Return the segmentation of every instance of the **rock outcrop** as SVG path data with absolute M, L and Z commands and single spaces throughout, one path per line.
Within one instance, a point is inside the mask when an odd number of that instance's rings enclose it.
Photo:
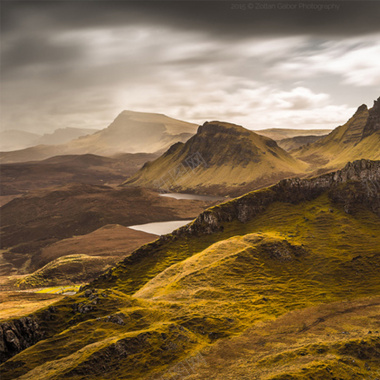
M 378 99 L 374 101 L 374 105 L 373 106 L 369 111 L 367 122 L 363 130 L 363 134 L 362 138 L 364 138 L 376 132 L 380 131 L 380 96 Z
M 359 160 L 348 164 L 341 170 L 310 179 L 303 179 L 295 178 L 282 180 L 277 184 L 261 191 L 252 192 L 228 202 L 209 209 L 199 215 L 194 222 L 177 230 L 174 234 L 208 234 L 222 230 L 222 223 L 237 220 L 244 223 L 252 219 L 265 210 L 268 205 L 276 201 L 294 203 L 314 199 L 327 190 L 331 199 L 344 205 L 345 211 L 350 213 L 354 204 L 361 203 L 380 216 L 380 161 Z M 350 182 L 353 186 L 342 188 L 341 185 Z
M 21 318 L 8 321 L 0 324 L 0 363 L 5 361 L 25 349 L 33 345 L 44 338 L 44 334 L 38 321 L 31 317 L 23 317 Z
M 358 160 L 348 164 L 340 170 L 309 179 L 302 179 L 296 178 L 282 180 L 275 185 L 261 190 L 255 191 L 208 209 L 200 214 L 193 222 L 176 230 L 171 234 L 165 235 L 153 242 L 143 246 L 135 251 L 115 268 L 127 267 L 143 260 L 147 257 L 155 254 L 168 241 L 186 236 L 200 236 L 223 231 L 223 224 L 237 220 L 243 223 L 248 222 L 261 213 L 271 204 L 275 202 L 297 203 L 315 199 L 326 191 L 332 200 L 342 205 L 347 213 L 351 213 L 357 205 L 361 204 L 380 216 L 380 161 Z M 90 287 L 97 286 L 103 282 L 110 283 L 115 279 L 112 268 L 93 282 Z M 344 186 L 349 182 L 350 186 Z

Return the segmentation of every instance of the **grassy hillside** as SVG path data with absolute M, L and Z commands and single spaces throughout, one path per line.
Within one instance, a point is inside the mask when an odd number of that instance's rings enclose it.
M 106 269 L 114 265 L 142 245 L 157 239 L 157 235 L 150 234 L 140 231 L 136 231 L 120 225 L 107 225 L 91 233 L 66 239 L 61 240 L 42 249 L 38 256 L 38 265 L 39 269 L 32 273 L 24 276 L 16 283 L 17 287 L 24 288 L 33 288 L 62 285 L 87 282 L 95 278 L 99 275 Z
M 154 192 L 139 188 L 117 189 L 111 187 L 80 184 L 70 184 L 70 185 L 33 192 L 20 198 L 14 199 L 2 207 L 1 243 L 0 270 L 5 269 L 1 274 L 5 275 L 9 274 L 12 268 L 19 274 L 25 274 L 40 268 L 47 263 L 45 254 L 41 254 L 42 249 L 62 240 L 88 234 L 110 224 L 118 224 L 125 226 L 154 222 L 177 220 L 188 220 L 195 217 L 208 206 L 216 203 L 211 201 L 179 200 L 160 196 Z M 109 256 L 114 256 L 113 252 L 117 247 L 118 241 L 108 240 Z M 78 240 L 71 240 L 72 245 Z M 84 253 L 76 250 L 75 254 Z
M 380 99 L 375 102 L 373 107 L 369 111 L 366 105 L 360 106 L 356 112 L 348 122 L 332 131 L 329 135 L 315 142 L 302 147 L 298 150 L 293 152 L 293 156 L 311 164 L 311 168 L 316 166 L 335 169 L 344 166 L 347 162 L 363 158 L 376 160 L 380 159 L 380 127 L 378 120 L 380 116 Z
M 207 193 L 224 195 L 231 194 L 241 194 L 255 188 L 269 185 L 282 178 L 288 177 L 303 172 L 308 165 L 295 159 L 282 149 L 272 140 L 259 135 L 240 126 L 214 121 L 199 127 L 197 134 L 185 143 L 179 143 L 174 145 L 164 154 L 156 160 L 148 163 L 138 172 L 123 184 L 153 187 L 183 192 Z
M 76 295 L 57 302 L 53 308 L 42 310 L 30 316 L 37 325 L 22 334 L 32 346 L 9 359 L 0 367 L 4 380 L 14 378 L 69 379 L 170 379 L 174 376 L 191 379 L 199 378 L 238 379 L 252 378 L 252 370 L 257 379 L 331 379 L 335 378 L 350 379 L 373 375 L 379 370 L 379 322 L 378 318 L 380 285 L 379 273 L 380 265 L 380 203 L 379 192 L 372 191 L 380 186 L 380 162 L 359 161 L 340 171 L 310 180 L 286 180 L 270 188 L 257 191 L 207 210 L 192 223 L 141 248 Z M 17 322 L 11 322 L 16 335 L 21 328 Z M 3 354 L 4 358 L 16 352 L 14 347 Z M 37 341 L 41 333 L 45 339 Z M 231 368 L 220 362 L 231 363 Z

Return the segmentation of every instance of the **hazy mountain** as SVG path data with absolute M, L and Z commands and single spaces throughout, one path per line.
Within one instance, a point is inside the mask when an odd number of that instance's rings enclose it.
M 318 165 L 321 167 L 335 168 L 343 166 L 346 162 L 361 158 L 370 159 L 380 159 L 380 97 L 369 110 L 366 105 L 360 106 L 354 115 L 343 125 L 338 127 L 325 137 L 309 145 L 300 148 L 298 151 L 294 152 L 294 156 L 307 162 L 314 166 Z
M 71 128 L 60 128 L 51 133 L 42 135 L 34 133 L 18 130 L 8 130 L 0 132 L 0 152 L 6 152 L 18 150 L 23 150 L 38 145 L 54 145 L 63 144 L 82 136 L 94 133 L 98 130 L 92 129 Z
M 93 134 L 80 137 L 63 144 L 53 146 L 45 145 L 41 145 L 30 148 L 12 152 L 0 153 L 0 162 L 5 163 L 30 161 L 33 160 L 40 160 L 58 155 L 84 154 L 88 153 L 105 156 L 111 156 L 120 153 L 153 153 L 159 151 L 163 151 L 176 142 L 181 141 L 185 141 L 195 134 L 197 129 L 197 125 L 174 119 L 161 114 L 127 111 L 123 111 L 108 127 Z
M 331 129 L 297 129 L 275 128 L 268 129 L 258 130 L 253 131 L 263 136 L 265 136 L 277 141 L 290 138 L 302 136 L 322 136 L 327 134 L 331 132 Z
M 277 140 L 277 144 L 282 148 L 288 152 L 292 150 L 297 149 L 307 144 L 309 144 L 317 141 L 326 136 L 326 135 L 317 136 L 315 135 L 305 135 L 303 136 L 298 136 Z
M 148 163 L 138 172 L 125 182 L 124 185 L 134 185 L 185 192 L 207 193 L 224 195 L 229 194 L 241 194 L 251 189 L 271 184 L 282 178 L 301 173 L 307 167 L 304 163 L 295 159 L 278 146 L 276 142 L 237 125 L 215 121 L 206 123 L 198 128 L 197 134 L 184 143 L 177 143 L 156 160 Z
M 81 138 L 71 142 L 67 148 L 71 150 L 104 155 L 109 155 L 121 152 L 135 153 L 140 152 L 147 153 L 151 153 L 165 149 L 172 144 L 178 141 L 185 141 L 195 133 L 197 126 L 193 124 L 171 118 L 161 114 L 127 111 L 123 111 L 108 127 L 92 135 Z
M 334 379 L 371 378 L 379 368 L 379 298 L 380 191 L 380 162 L 361 160 L 348 165 L 342 170 L 311 179 L 288 179 L 268 188 L 261 189 L 204 211 L 191 223 L 140 248 L 73 297 L 66 297 L 50 307 L 31 314 L 28 319 L 16 319 L 3 324 L 1 361 L 8 359 L 0 368 L 4 380 L 15 378 L 144 379 L 162 378 L 205 379 L 247 379 L 253 374 L 259 379 Z
M 66 128 L 61 128 L 56 130 L 52 133 L 48 134 L 45 134 L 38 139 L 37 145 L 56 145 L 66 143 L 70 141 L 78 138 L 84 136 L 92 134 L 98 131 L 97 129 L 93 129 L 75 128 L 68 127 Z
M 20 130 L 7 130 L 3 131 L 0 131 L 0 151 L 9 151 L 21 149 L 32 146 L 38 144 L 38 141 L 41 136 L 37 134 L 24 131 Z

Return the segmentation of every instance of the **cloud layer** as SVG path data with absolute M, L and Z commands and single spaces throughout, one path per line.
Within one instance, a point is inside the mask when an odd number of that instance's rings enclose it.
M 62 2 L 32 1 L 2 1 L 1 94 L 2 128 L 46 132 L 65 126 L 104 128 L 123 109 L 165 113 L 170 116 L 199 123 L 214 119 L 231 121 L 253 129 L 276 127 L 301 128 L 332 128 L 344 122 L 360 104 L 377 98 L 380 81 L 380 32 L 377 17 L 380 6 L 374 2 L 335 2 L 335 10 L 306 10 L 300 8 L 313 3 L 285 2 L 281 4 L 297 7 L 296 11 L 278 9 L 279 2 L 267 3 L 278 7 L 272 10 L 256 9 L 258 2 L 186 2 L 176 1 L 102 2 L 94 1 Z

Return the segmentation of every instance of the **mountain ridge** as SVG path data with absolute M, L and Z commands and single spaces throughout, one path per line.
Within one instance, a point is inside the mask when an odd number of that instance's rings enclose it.
M 336 169 L 342 166 L 347 162 L 362 158 L 376 160 L 380 158 L 380 149 L 378 149 L 380 142 L 380 126 L 379 128 L 380 112 L 379 99 L 374 101 L 374 106 L 369 109 L 365 104 L 361 105 L 350 119 L 343 125 L 336 128 L 326 136 L 311 144 L 304 146 L 293 152 L 293 156 L 310 164 L 311 166 L 316 165 L 327 168 Z
M 217 121 L 206 122 L 198 128 L 197 133 L 185 143 L 177 143 L 172 146 L 160 157 L 154 161 L 147 164 L 138 172 L 122 184 L 126 186 L 138 186 L 159 187 L 160 180 L 168 190 L 182 192 L 193 192 L 201 194 L 216 193 L 220 195 L 239 195 L 257 187 L 271 184 L 277 180 L 303 172 L 307 165 L 297 160 L 277 145 L 275 141 L 235 124 Z M 191 164 L 194 160 L 197 164 L 194 168 Z

